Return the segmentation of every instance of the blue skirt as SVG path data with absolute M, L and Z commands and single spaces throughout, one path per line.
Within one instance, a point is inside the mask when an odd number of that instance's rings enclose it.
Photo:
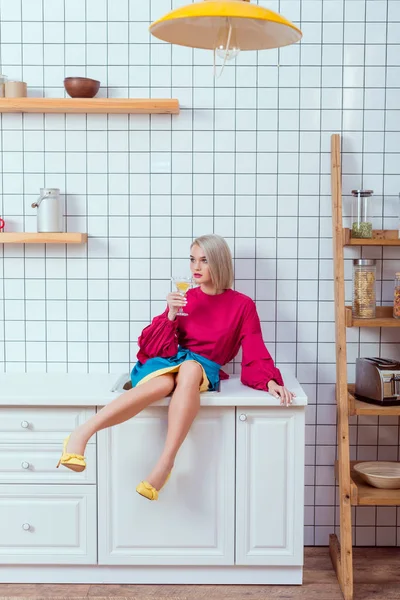
M 200 391 L 218 391 L 219 385 L 219 375 L 220 365 L 202 356 L 187 349 L 179 347 L 177 354 L 169 358 L 156 357 L 148 359 L 145 363 L 140 363 L 139 360 L 132 370 L 131 375 L 132 386 L 134 387 L 162 374 L 178 372 L 181 365 L 186 361 L 191 360 L 199 363 L 203 371 L 203 380 L 200 386 Z

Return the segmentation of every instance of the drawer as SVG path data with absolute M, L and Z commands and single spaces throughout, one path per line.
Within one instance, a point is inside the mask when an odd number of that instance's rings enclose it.
M 7 441 L 19 442 L 24 441 L 34 442 L 49 441 L 56 441 L 62 445 L 63 439 L 73 430 L 79 425 L 87 421 L 95 412 L 95 408 L 65 407 L 39 407 L 35 408 L 27 407 L 6 407 L 0 409 L 0 442 Z M 95 436 L 93 436 L 89 443 L 95 443 Z
M 96 483 L 96 447 L 93 443 L 86 447 L 87 468 L 83 472 L 77 473 L 61 465 L 57 470 L 56 466 L 62 451 L 62 444 L 46 443 L 40 444 L 19 443 L 21 444 L 0 443 L 0 483 L 69 483 L 92 484 Z
M 97 564 L 96 500 L 96 487 L 88 485 L 61 486 L 57 485 L 0 485 L 0 564 Z

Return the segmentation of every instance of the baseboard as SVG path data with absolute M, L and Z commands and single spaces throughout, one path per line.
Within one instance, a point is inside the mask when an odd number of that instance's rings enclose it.
M 138 567 L 130 566 L 57 566 L 5 565 L 0 568 L 0 583 L 35 584 L 156 584 L 185 584 L 264 585 L 302 585 L 302 566 L 277 567 L 203 567 L 164 567 L 142 566 Z

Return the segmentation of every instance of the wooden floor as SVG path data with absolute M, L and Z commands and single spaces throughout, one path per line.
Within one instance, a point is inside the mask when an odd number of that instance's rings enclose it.
M 0 600 L 23 599 L 40 599 L 75 600 L 86 598 L 103 600 L 111 598 L 133 600 L 260 600 L 276 599 L 285 600 L 341 600 L 342 596 L 332 568 L 327 547 L 305 548 L 305 561 L 304 582 L 302 586 L 257 586 L 159 585 L 78 585 L 0 584 Z M 400 548 L 355 548 L 355 600 L 400 600 Z

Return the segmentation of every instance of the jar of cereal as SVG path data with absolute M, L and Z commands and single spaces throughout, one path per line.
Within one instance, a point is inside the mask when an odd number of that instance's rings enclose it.
M 375 318 L 376 314 L 376 260 L 370 259 L 355 259 L 353 262 L 353 294 L 352 313 L 354 318 L 364 318 L 368 319 Z
M 397 272 L 395 275 L 394 296 L 393 314 L 393 318 L 400 319 L 400 272 Z

